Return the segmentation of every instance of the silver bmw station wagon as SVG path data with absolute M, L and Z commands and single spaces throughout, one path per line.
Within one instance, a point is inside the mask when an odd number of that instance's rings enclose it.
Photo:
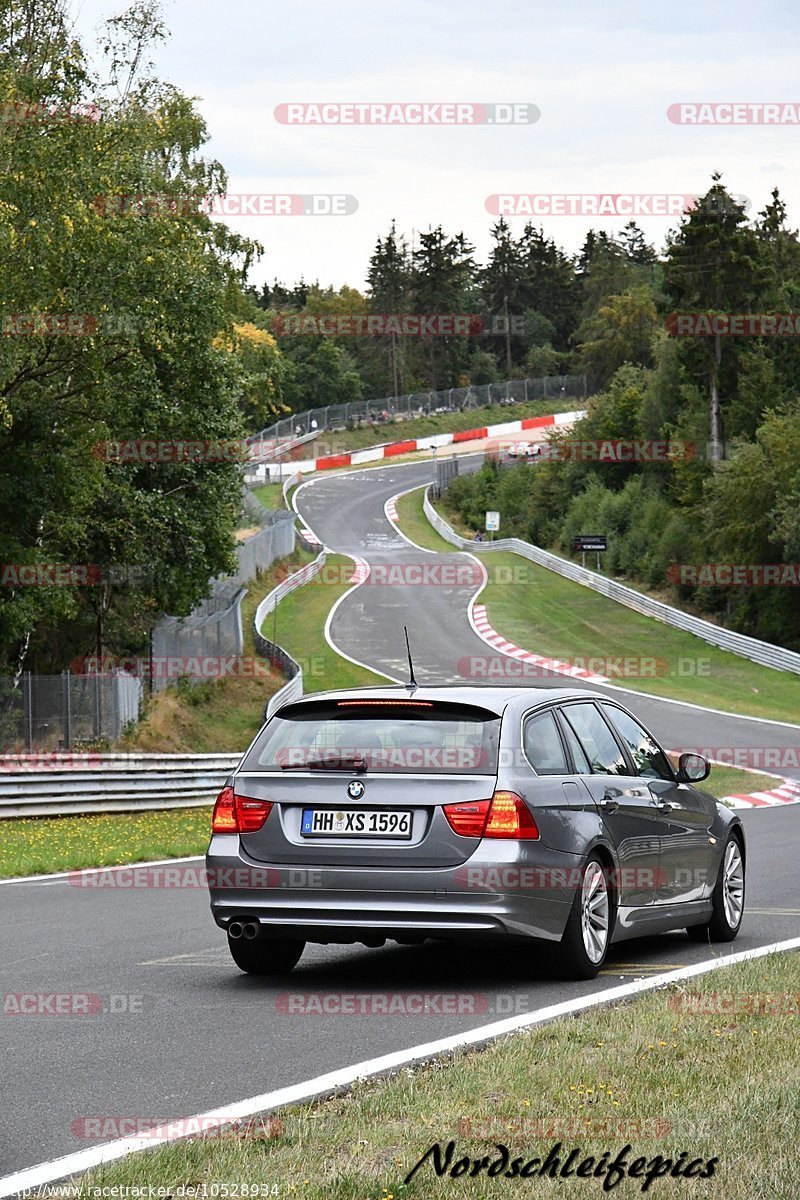
M 694 785 L 707 777 L 710 765 L 698 755 L 682 754 L 677 771 L 651 734 L 617 701 L 586 691 L 557 688 L 389 687 L 320 693 L 284 705 L 264 725 L 216 800 L 207 862 L 212 914 L 227 936 L 232 959 L 245 972 L 267 975 L 289 971 L 298 961 L 306 943 L 416 944 L 428 939 L 551 943 L 561 973 L 573 978 L 593 978 L 614 942 L 685 927 L 693 939 L 729 942 L 737 935 L 744 911 L 745 843 L 740 817 Z

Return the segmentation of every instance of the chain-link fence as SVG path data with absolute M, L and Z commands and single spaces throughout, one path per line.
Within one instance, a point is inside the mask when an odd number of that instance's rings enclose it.
M 97 671 L 86 674 L 39 675 L 25 672 L 16 682 L 11 676 L 0 676 L 0 754 L 71 749 L 77 745 L 117 740 L 126 725 L 138 719 L 144 689 L 157 691 L 183 677 L 193 681 L 225 675 L 225 662 L 243 653 L 243 637 L 241 603 L 246 593 L 243 586 L 278 559 L 290 555 L 295 547 L 294 514 L 283 509 L 267 511 L 250 492 L 244 492 L 244 511 L 261 528 L 236 546 L 237 567 L 232 576 L 214 580 L 210 595 L 185 618 L 164 616 L 153 629 L 148 651 L 125 660 L 122 669 L 107 670 L 100 659 Z
M 569 398 L 583 399 L 588 395 L 587 375 L 561 375 L 415 393 L 393 397 L 320 407 L 287 417 L 247 439 L 255 457 L 266 456 L 280 441 L 307 436 L 311 433 L 351 428 L 370 422 L 379 424 L 397 419 L 406 419 L 438 413 L 517 404 L 550 398 L 557 402 Z
M 224 673 L 221 666 L 227 658 L 241 655 L 243 648 L 241 603 L 246 591 L 241 587 L 278 559 L 288 556 L 294 551 L 296 535 L 293 513 L 283 510 L 268 510 L 248 490 L 244 494 L 244 511 L 262 526 L 259 530 L 236 547 L 237 569 L 233 575 L 214 581 L 211 596 L 185 618 L 165 616 L 153 630 L 148 673 L 152 690 L 158 691 L 181 676 L 191 679 L 213 678 L 216 672 Z
M 0 677 L 0 751 L 5 754 L 70 750 L 77 746 L 118 738 L 126 725 L 138 718 L 142 689 L 142 680 L 124 672 L 78 675 L 65 672 L 58 675 L 22 674 L 16 682 L 9 676 Z

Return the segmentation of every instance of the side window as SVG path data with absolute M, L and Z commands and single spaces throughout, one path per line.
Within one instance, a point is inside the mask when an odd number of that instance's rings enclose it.
M 563 713 L 576 735 L 590 764 L 591 772 L 618 775 L 629 775 L 629 769 L 622 751 L 605 721 L 592 703 L 577 703 L 564 706 Z
M 603 703 L 602 707 L 629 749 L 639 775 L 646 777 L 672 780 L 674 776 L 665 756 L 647 731 L 632 717 L 615 706 Z
M 553 713 L 549 710 L 527 719 L 524 727 L 523 738 L 523 745 L 526 756 L 538 775 L 555 775 L 571 773 Z
M 560 723 L 562 728 L 563 733 L 573 760 L 575 772 L 578 774 L 592 774 L 591 766 L 585 752 L 572 727 L 566 719 L 562 719 Z

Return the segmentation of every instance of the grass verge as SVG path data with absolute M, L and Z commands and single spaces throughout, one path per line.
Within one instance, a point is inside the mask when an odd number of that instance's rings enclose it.
M 281 483 L 264 484 L 252 489 L 253 495 L 261 504 L 265 508 L 269 510 L 276 510 L 283 507 L 283 495 Z
M 401 497 L 397 503 L 398 524 L 405 535 L 418 545 L 429 550 L 453 553 L 456 548 L 439 535 L 429 522 L 423 511 L 424 485 Z
M 324 631 L 327 616 L 335 602 L 348 590 L 355 566 L 351 559 L 342 555 L 328 555 L 325 567 L 320 575 L 288 596 L 266 619 L 262 632 L 264 636 L 280 645 L 302 665 L 305 692 L 373 685 L 385 686 L 387 681 L 382 677 L 339 656 L 326 641 Z
M 209 841 L 210 806 L 190 809 L 131 813 L 93 814 L 81 816 L 22 818 L 4 821 L 5 833 L 0 850 L 0 877 L 5 878 L 96 866 L 108 866 L 204 853 Z
M 752 716 L 796 723 L 800 709 L 800 677 L 778 672 L 712 646 L 697 637 L 653 620 L 510 552 L 498 551 L 479 555 L 490 579 L 479 597 L 492 626 L 508 640 L 533 653 L 584 665 L 595 673 L 607 675 L 624 687 Z M 432 529 L 423 513 L 421 489 L 401 498 L 398 504 L 399 527 L 413 540 L 430 549 L 454 549 Z M 472 532 L 440 501 L 437 508 L 461 536 L 471 536 Z M 767 781 L 744 790 L 764 790 Z
M 486 605 L 489 621 L 504 637 L 525 649 L 544 656 L 565 659 L 611 677 L 616 662 L 619 673 L 614 676 L 621 686 L 736 713 L 796 723 L 800 709 L 800 676 L 772 670 L 715 647 L 694 636 L 637 613 L 605 597 L 511 553 L 498 551 L 481 557 L 489 573 L 489 582 L 478 600 Z
M 254 1120 L 217 1137 L 178 1142 L 95 1170 L 75 1181 L 90 1187 L 162 1186 L 171 1195 L 212 1193 L 212 1186 L 248 1185 L 247 1195 L 298 1195 L 307 1200 L 425 1200 L 436 1195 L 481 1199 L 521 1193 L 532 1198 L 604 1196 L 603 1181 L 610 1179 L 614 1196 L 697 1197 L 706 1200 L 792 1200 L 796 1197 L 800 1072 L 800 955 L 794 952 L 738 965 L 610 1007 L 517 1034 L 480 1051 L 462 1051 L 386 1079 L 359 1081 L 348 1095 L 284 1110 L 275 1118 Z M 573 1149 L 572 1170 L 589 1155 L 600 1177 L 487 1178 L 485 1164 L 500 1161 L 499 1144 L 508 1148 L 508 1160 L 558 1157 L 560 1170 Z M 486 1160 L 480 1173 L 437 1179 L 429 1158 L 406 1184 L 405 1180 L 433 1144 L 440 1143 L 443 1158 L 450 1139 L 456 1144 L 450 1162 Z M 689 1183 L 668 1173 L 645 1191 L 646 1176 L 669 1160 L 668 1172 L 700 1159 L 695 1174 L 713 1163 L 711 1176 Z M 622 1150 L 629 1167 L 640 1159 L 638 1176 L 617 1183 L 604 1170 Z
M 758 791 L 768 791 L 784 783 L 785 779 L 722 765 L 712 764 L 710 777 L 697 786 L 702 790 L 720 799 L 730 795 L 744 795 Z

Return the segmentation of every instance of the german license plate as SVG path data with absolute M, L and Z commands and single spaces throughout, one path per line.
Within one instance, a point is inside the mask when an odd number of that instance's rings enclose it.
M 301 832 L 304 836 L 313 836 L 410 839 L 412 830 L 412 812 L 408 810 L 318 809 L 304 809 L 302 813 Z

